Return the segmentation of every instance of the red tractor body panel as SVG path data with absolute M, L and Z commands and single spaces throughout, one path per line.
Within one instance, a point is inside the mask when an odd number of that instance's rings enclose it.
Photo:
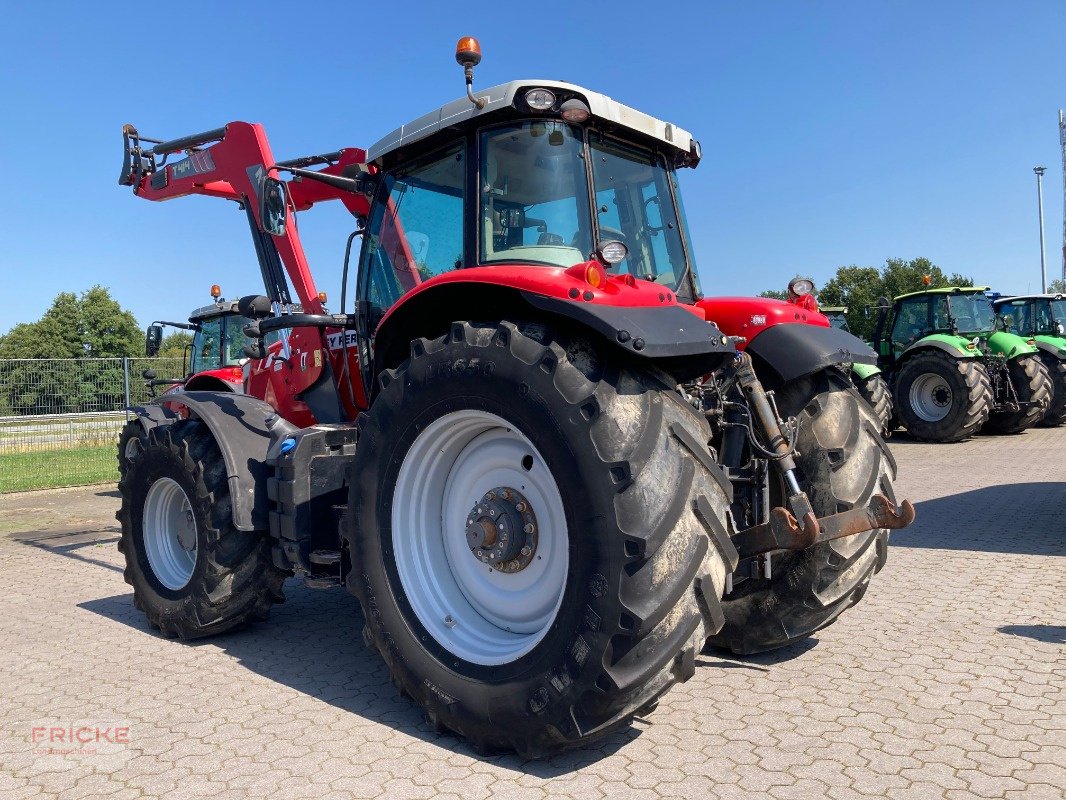
M 527 264 L 507 264 L 466 268 L 445 273 L 419 283 L 390 308 L 382 320 L 383 323 L 413 299 L 424 293 L 444 284 L 467 283 L 488 284 L 538 294 L 548 297 L 621 307 L 647 307 L 679 305 L 672 291 L 665 287 L 645 281 L 635 280 L 625 276 L 607 274 L 605 283 L 596 288 L 584 278 L 585 269 L 598 267 L 598 262 L 584 262 L 567 268 Z
M 781 324 L 805 324 L 821 327 L 830 327 L 830 320 L 822 313 L 810 311 L 791 303 L 770 298 L 746 297 L 714 297 L 697 300 L 696 307 L 701 310 L 708 321 L 714 321 L 726 335 L 744 337 L 747 341 L 736 345 L 740 351 L 754 338 L 768 328 Z

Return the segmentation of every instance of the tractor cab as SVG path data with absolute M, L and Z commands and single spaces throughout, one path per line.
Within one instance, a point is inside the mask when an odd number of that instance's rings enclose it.
M 881 306 L 875 334 L 875 346 L 883 360 L 892 362 L 911 346 L 928 336 L 940 335 L 985 340 L 997 330 L 996 316 L 991 302 L 985 293 L 989 287 L 950 287 L 925 290 L 898 296 L 891 306 Z M 975 349 L 978 343 L 973 340 L 969 349 Z
M 1007 331 L 1025 336 L 1041 336 L 1062 337 L 1066 336 L 1066 298 L 1061 293 L 1003 298 L 992 302 Z
M 818 310 L 829 319 L 831 326 L 838 329 L 847 332 L 851 332 L 847 321 L 846 315 L 848 311 L 847 307 L 827 307 L 823 306 Z
M 653 284 L 658 292 L 679 293 L 681 302 L 692 299 L 685 276 L 695 272 L 675 170 L 697 165 L 701 148 L 686 131 L 574 84 L 544 80 L 518 80 L 473 93 L 393 131 L 367 150 L 367 162 L 379 169 L 360 264 L 360 298 L 365 301 L 372 328 L 402 296 L 426 281 L 464 268 L 507 267 L 519 270 L 562 270 L 594 261 L 592 289 L 606 288 L 608 279 Z

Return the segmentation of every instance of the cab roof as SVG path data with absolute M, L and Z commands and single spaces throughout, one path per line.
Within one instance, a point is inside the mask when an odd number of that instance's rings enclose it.
M 960 294 L 983 293 L 990 290 L 990 286 L 971 286 L 969 287 L 952 287 L 928 288 L 923 290 L 900 295 L 895 298 L 896 301 L 917 296 L 932 294 Z
M 1045 294 L 1030 294 L 996 298 L 993 302 L 993 306 L 997 306 L 1011 301 L 1026 300 L 1044 299 L 1055 300 L 1062 300 L 1066 295 L 1059 293 L 1052 294 L 1049 293 Z
M 223 301 L 218 303 L 214 303 L 197 309 L 190 313 L 188 318 L 190 322 L 231 314 L 237 314 L 237 301 Z
M 695 143 L 690 133 L 670 123 L 662 121 L 620 103 L 607 96 L 567 82 L 535 79 L 513 81 L 488 88 L 475 90 L 475 96 L 486 100 L 484 108 L 478 109 L 465 95 L 394 130 L 372 145 L 367 151 L 367 162 L 375 162 L 399 148 L 421 140 L 449 127 L 470 119 L 515 106 L 516 98 L 528 89 L 540 87 L 550 89 L 557 95 L 578 96 L 586 102 L 593 117 L 636 131 L 683 152 L 689 152 Z M 542 116 L 547 119 L 558 118 L 558 112 L 544 112 L 528 111 L 530 117 Z M 517 102 L 524 107 L 520 98 Z
M 847 307 L 839 306 L 822 306 L 818 309 L 823 314 L 827 312 L 842 312 L 846 313 L 849 309 Z

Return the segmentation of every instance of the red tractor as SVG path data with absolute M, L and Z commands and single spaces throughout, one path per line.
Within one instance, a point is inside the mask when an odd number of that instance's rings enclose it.
M 229 301 L 221 297 L 221 288 L 215 284 L 211 289 L 213 302 L 192 312 L 185 323 L 158 321 L 150 325 L 146 332 L 146 356 L 153 357 L 159 354 L 165 326 L 192 332 L 192 339 L 183 358 L 182 377 L 160 378 L 153 369 L 147 369 L 142 373 L 149 395 L 154 398 L 159 387 L 166 387 L 158 404 L 179 414 L 183 406 L 171 396 L 187 391 L 201 391 L 244 392 L 246 364 L 250 374 L 258 374 L 272 365 L 250 361 L 244 350 L 247 340 L 243 329 L 254 321 L 241 315 L 236 301 Z M 148 438 L 143 415 L 138 415 L 125 425 L 119 436 L 118 457 L 120 472 L 124 471 L 135 450 L 135 439 L 140 439 L 142 447 Z M 279 342 L 275 350 L 281 356 L 280 336 L 272 334 L 270 340 Z
M 756 650 L 794 640 L 825 624 L 865 590 L 868 565 L 885 558 L 877 529 L 903 526 L 914 516 L 909 504 L 895 508 L 887 455 L 851 404 L 853 393 L 829 371 L 842 341 L 787 337 L 790 350 L 749 345 L 750 356 L 692 306 L 691 257 L 676 185 L 676 169 L 696 166 L 701 152 L 687 132 L 580 87 L 556 81 L 516 81 L 473 94 L 476 41 L 465 39 L 456 53 L 467 74 L 467 96 L 398 129 L 371 147 L 276 163 L 260 126 L 240 122 L 170 142 L 149 141 L 127 125 L 122 183 L 151 201 L 198 193 L 233 200 L 246 214 L 265 283 L 265 294 L 240 300 L 239 312 L 251 318 L 249 356 L 271 366 L 248 380 L 245 393 L 189 390 L 173 397 L 181 411 L 154 404 L 137 412 L 148 434 L 121 481 L 121 545 L 136 604 L 162 633 L 187 638 L 217 633 L 265 616 L 291 574 L 316 587 L 346 585 L 363 605 L 365 642 L 382 654 L 398 686 L 423 708 L 430 723 L 468 737 L 479 750 L 512 749 L 531 758 L 602 736 L 651 706 L 671 685 L 690 677 L 706 642 Z M 355 215 L 361 243 L 353 305 L 347 304 L 347 255 L 339 314 L 325 312 L 303 252 L 292 214 L 336 198 Z M 807 596 L 779 592 L 788 575 L 814 581 Z M 755 370 L 768 370 L 778 395 L 768 395 Z M 280 359 L 262 340 L 279 332 Z M 624 267 L 652 264 L 654 280 Z

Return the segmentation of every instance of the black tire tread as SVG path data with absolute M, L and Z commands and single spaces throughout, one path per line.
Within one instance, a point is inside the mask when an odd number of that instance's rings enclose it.
M 503 322 L 497 323 L 454 323 L 448 336 L 413 342 L 410 360 L 383 375 L 382 390 L 374 404 L 396 403 L 403 392 L 413 391 L 404 376 L 417 360 L 461 358 L 472 348 L 505 347 L 511 357 L 551 375 L 558 402 L 570 409 L 566 417 L 580 422 L 601 465 L 616 519 L 607 523 L 607 545 L 621 555 L 617 575 L 608 578 L 607 596 L 587 595 L 588 609 L 596 618 L 595 631 L 582 634 L 594 649 L 577 663 L 570 654 L 564 668 L 572 682 L 546 707 L 513 724 L 499 725 L 484 719 L 452 697 L 447 703 L 394 654 L 395 646 L 371 605 L 382 601 L 368 593 L 363 576 L 349 575 L 348 587 L 360 600 L 366 613 L 368 637 L 387 663 L 393 678 L 423 709 L 434 725 L 466 737 L 479 753 L 511 749 L 530 759 L 583 743 L 625 725 L 672 686 L 694 674 L 695 657 L 707 635 L 721 624 L 720 598 L 728 568 L 713 541 L 716 532 L 696 514 L 696 505 L 726 520 L 729 500 L 716 464 L 696 458 L 678 443 L 677 431 L 694 442 L 707 442 L 707 424 L 685 404 L 670 384 L 653 373 L 609 362 L 586 343 L 538 324 Z M 349 514 L 348 544 L 354 554 L 362 553 L 354 514 Z M 367 424 L 373 426 L 374 407 Z
M 910 435 L 919 440 L 949 443 L 962 441 L 975 435 L 988 422 L 993 402 L 993 393 L 988 372 L 981 362 L 972 358 L 956 358 L 941 350 L 931 349 L 916 353 L 905 362 L 893 382 L 893 399 L 895 413 Z M 957 421 L 946 418 L 937 423 L 928 423 L 917 418 L 910 409 L 908 399 L 900 396 L 903 374 L 909 371 L 939 371 L 943 374 L 955 373 L 960 376 L 968 398 L 968 403 L 965 414 Z
M 871 531 L 821 544 L 797 553 L 782 553 L 773 557 L 771 580 L 750 579 L 724 598 L 725 625 L 707 644 L 743 655 L 779 648 L 806 638 L 832 622 L 861 599 L 874 574 L 882 568 L 887 557 L 888 531 Z M 832 369 L 790 383 L 774 393 L 782 414 L 796 416 L 800 424 L 797 445 L 798 478 L 818 517 L 866 504 L 874 493 L 883 493 L 892 498 L 896 466 L 879 434 L 880 424 L 869 404 L 858 396 L 847 377 Z
M 1019 401 L 1032 401 L 1045 403 L 1042 407 L 1035 406 L 1026 408 L 1013 412 L 993 412 L 985 426 L 985 432 L 1000 434 L 1018 434 L 1040 422 L 1044 416 L 1051 401 L 1053 389 L 1050 375 L 1043 361 L 1035 354 L 1018 357 L 1008 362 L 1007 369 Z
M 892 397 L 887 383 L 881 374 L 875 374 L 865 379 L 861 378 L 856 374 L 852 373 L 852 381 L 860 396 L 870 405 L 880 422 L 880 430 L 882 437 L 886 438 L 890 436 L 892 430 L 893 408 Z
M 242 532 L 233 527 L 225 464 L 210 431 L 200 421 L 186 421 L 149 429 L 147 443 L 130 463 L 118 486 L 123 500 L 116 516 L 123 530 L 117 547 L 125 556 L 124 580 L 134 588 L 134 605 L 145 613 L 149 623 L 166 636 L 190 639 L 221 633 L 268 617 L 271 605 L 285 601 L 282 586 L 288 573 L 272 564 L 270 538 L 263 532 Z M 138 559 L 136 503 L 144 503 L 145 482 L 161 469 L 178 482 L 182 472 L 194 488 L 191 499 L 201 532 L 198 542 L 198 563 L 192 579 L 179 598 L 162 597 L 143 572 L 150 567 Z
M 1048 409 L 1038 425 L 1042 427 L 1056 427 L 1066 422 L 1066 359 L 1057 358 L 1041 350 L 1040 356 L 1048 372 L 1051 381 L 1052 395 Z

